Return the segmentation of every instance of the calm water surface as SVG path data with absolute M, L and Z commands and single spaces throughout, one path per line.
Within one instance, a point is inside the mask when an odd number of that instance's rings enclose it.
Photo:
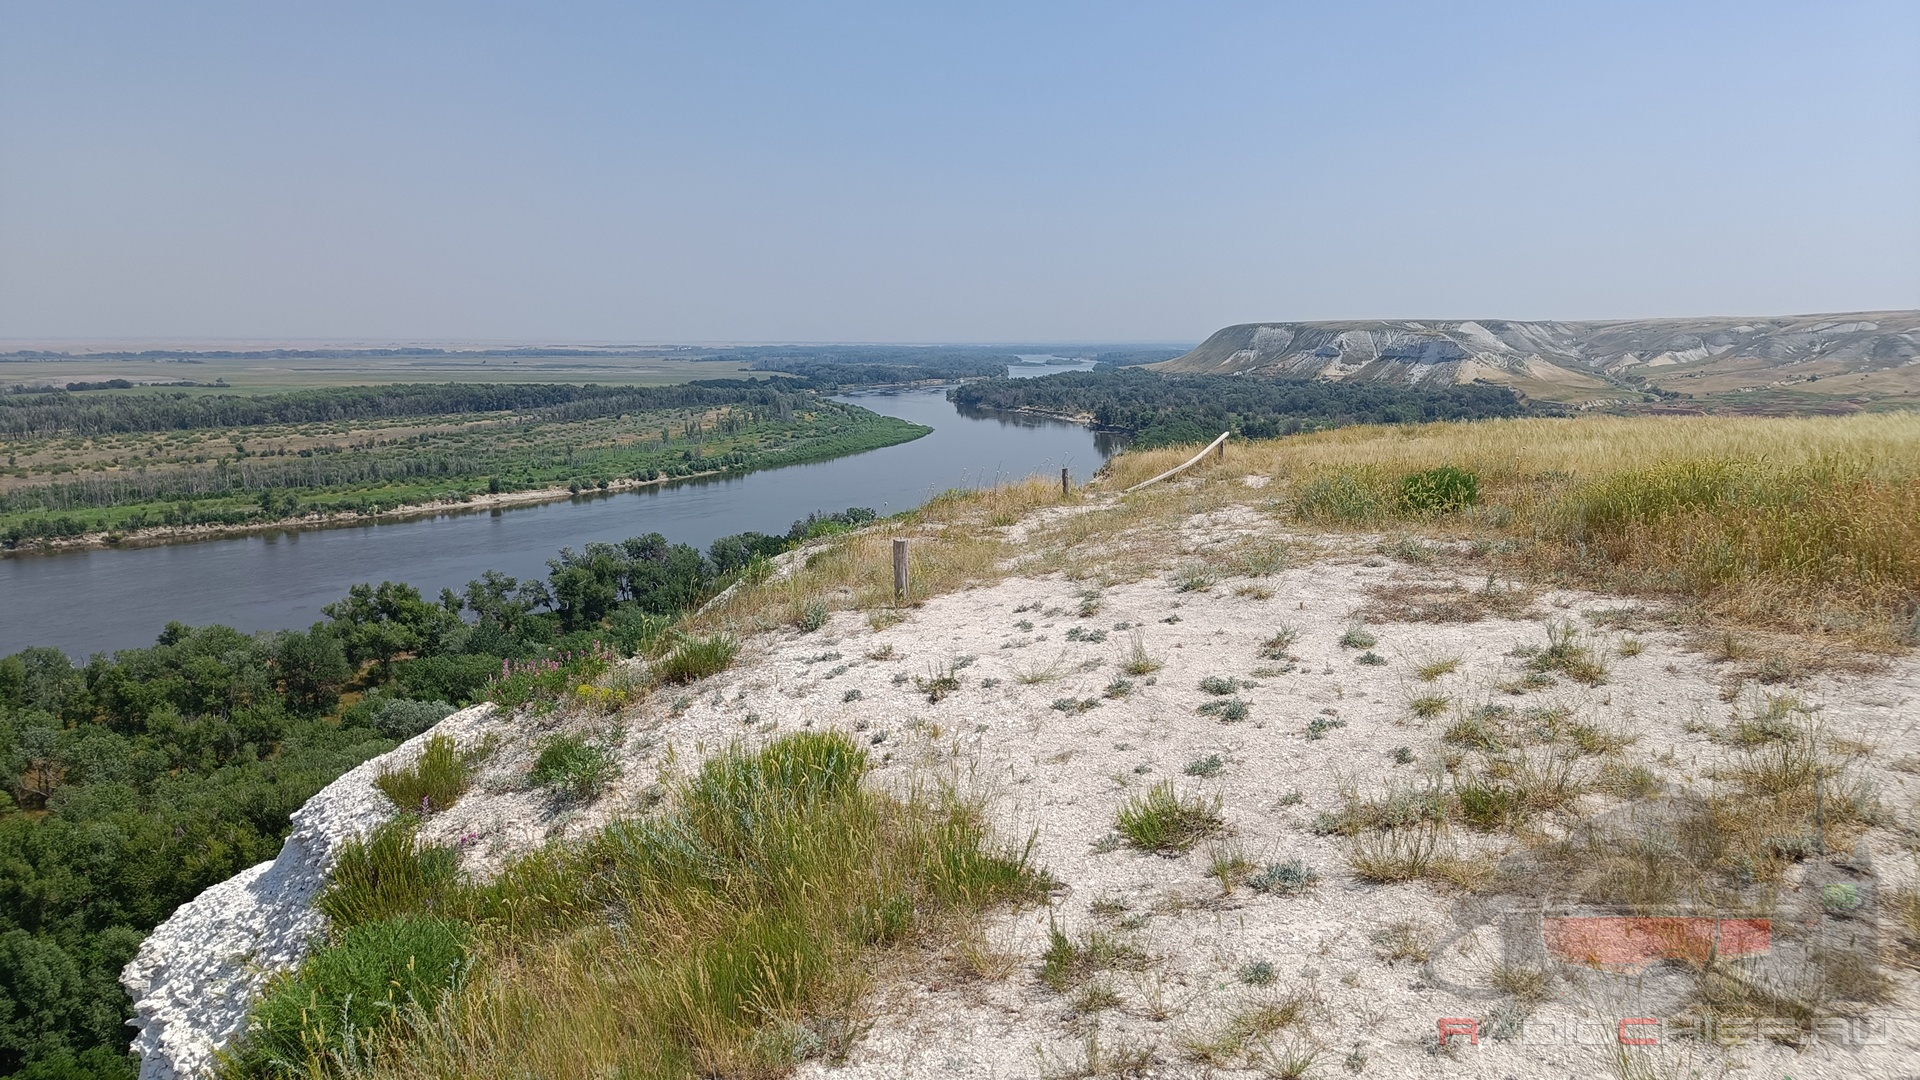
M 306 626 L 357 581 L 406 580 L 431 597 L 443 587 L 460 588 L 489 568 L 522 577 L 545 575 L 546 561 L 561 548 L 655 532 L 703 548 L 717 537 L 749 530 L 780 532 L 811 511 L 866 506 L 885 514 L 913 508 L 935 493 L 1068 468 L 1084 482 L 1117 447 L 1112 439 L 1079 426 L 1035 417 L 960 411 L 940 390 L 855 394 L 842 399 L 933 427 L 933 433 L 914 442 L 818 463 L 529 506 L 307 531 L 289 531 L 154 547 L 0 558 L 0 656 L 34 645 L 56 646 L 74 656 L 151 644 L 166 622 L 223 623 L 248 631 Z M 1061 366 L 1015 368 L 1020 377 L 1085 368 Z

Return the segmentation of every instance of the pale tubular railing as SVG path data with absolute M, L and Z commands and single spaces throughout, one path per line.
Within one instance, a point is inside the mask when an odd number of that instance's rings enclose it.
M 1122 493 L 1132 493 L 1152 484 L 1179 474 L 1198 463 L 1208 455 L 1218 449 L 1224 454 L 1224 444 L 1230 436 L 1230 432 L 1223 432 L 1213 441 L 1192 458 L 1185 462 L 1151 478 L 1128 488 Z

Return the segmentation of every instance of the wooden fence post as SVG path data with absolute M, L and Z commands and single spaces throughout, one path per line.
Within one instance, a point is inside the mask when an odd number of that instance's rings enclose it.
M 909 587 L 908 564 L 908 540 L 904 538 L 895 538 L 892 542 L 894 581 L 896 604 L 904 600 Z
M 1061 489 L 1063 497 L 1070 495 L 1070 474 L 1068 468 L 1063 467 L 1061 471 Z

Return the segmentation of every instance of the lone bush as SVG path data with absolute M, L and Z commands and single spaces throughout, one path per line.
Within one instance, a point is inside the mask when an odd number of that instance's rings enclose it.
M 401 699 L 385 699 L 378 703 L 372 711 L 370 719 L 373 727 L 387 737 L 400 740 L 408 739 L 425 731 L 456 710 L 454 706 L 444 701 L 424 701 Z

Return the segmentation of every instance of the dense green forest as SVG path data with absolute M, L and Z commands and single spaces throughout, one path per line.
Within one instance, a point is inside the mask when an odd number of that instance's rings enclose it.
M 664 632 L 671 619 L 798 542 L 872 520 L 870 510 L 852 509 L 798 521 L 784 534 L 745 533 L 716 540 L 705 554 L 656 534 L 558 553 L 544 579 L 520 580 L 494 572 L 434 599 L 398 582 L 356 585 L 310 629 L 246 635 L 226 627 L 168 626 L 153 647 L 101 654 L 78 666 L 57 649 L 31 649 L 0 659 L 0 1073 L 40 1078 L 131 1077 L 129 1001 L 116 978 L 146 932 L 196 893 L 278 852 L 291 813 L 340 773 L 425 729 L 458 706 L 490 698 L 505 662 L 575 654 L 597 643 L 628 654 Z
M 766 346 L 731 349 L 716 357 L 744 361 L 751 370 L 791 373 L 821 386 L 883 385 L 924 381 L 1006 376 L 1008 365 L 1020 362 L 1014 351 L 965 347 L 887 347 L 863 346 L 821 347 Z
M 829 399 L 801 380 L 775 378 L 759 380 L 712 380 L 657 387 L 456 384 L 353 387 L 250 396 L 150 393 L 103 397 L 58 393 L 0 397 L 0 444 L 7 456 L 0 474 L 0 547 L 36 539 L 164 526 L 263 524 L 315 513 L 365 513 L 404 506 L 468 500 L 482 494 L 567 487 L 577 492 L 626 482 L 775 467 L 882 447 L 920 437 L 928 428 Z
M 1132 446 L 1139 448 L 1209 441 L 1225 429 L 1253 439 L 1356 423 L 1402 423 L 1514 416 L 1528 411 L 1518 396 L 1506 388 L 1482 385 L 1452 385 L 1430 388 L 1372 382 L 1352 383 L 1262 379 L 1208 375 L 1161 375 L 1133 368 L 1116 372 L 1066 373 L 1031 379 L 986 379 L 952 389 L 948 397 L 962 405 L 1004 409 L 1026 409 L 1071 417 L 1089 417 L 1100 427 L 1133 432 Z
M 448 416 L 481 413 L 517 412 L 537 421 L 569 421 L 628 413 L 738 405 L 765 408 L 790 407 L 795 394 L 808 388 L 801 381 L 772 378 L 765 380 L 702 380 L 667 386 L 611 387 L 563 384 L 405 384 L 327 388 L 258 395 L 192 395 L 178 391 L 109 396 L 54 393 L 0 396 L 0 439 L 19 439 L 65 435 L 94 435 Z

